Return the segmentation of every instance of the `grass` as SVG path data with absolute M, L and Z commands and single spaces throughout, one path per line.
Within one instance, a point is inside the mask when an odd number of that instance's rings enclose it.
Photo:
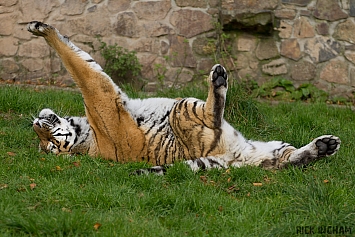
M 250 167 L 194 173 L 181 164 L 172 167 L 164 177 L 153 176 L 129 176 L 130 171 L 147 166 L 142 163 L 121 164 L 83 156 L 72 157 L 48 155 L 38 152 L 38 141 L 31 127 L 31 120 L 43 107 L 50 107 L 62 115 L 84 115 L 81 96 L 77 92 L 38 90 L 4 86 L 0 90 L 0 236 L 225 236 L 305 236 L 305 227 L 312 227 L 317 237 L 321 228 L 331 226 L 330 236 L 350 236 L 355 234 L 355 171 L 354 160 L 355 146 L 352 142 L 355 125 L 354 113 L 351 109 L 330 107 L 324 104 L 280 103 L 272 106 L 267 103 L 259 103 L 240 96 L 238 90 L 230 89 L 225 117 L 248 138 L 264 140 L 283 140 L 300 147 L 321 134 L 333 134 L 342 138 L 342 146 L 337 155 L 323 159 L 304 169 L 293 168 L 280 171 L 268 171 L 255 167 Z M 161 96 L 184 97 L 186 92 L 203 97 L 203 91 L 189 88 L 188 91 L 171 91 Z

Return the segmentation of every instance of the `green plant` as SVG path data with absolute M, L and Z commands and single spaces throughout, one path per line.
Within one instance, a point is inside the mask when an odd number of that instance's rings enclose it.
M 306 101 L 317 102 L 324 102 L 328 99 L 328 94 L 324 91 L 319 89 L 313 85 L 309 83 L 303 84 L 296 88 L 291 81 L 283 78 L 276 77 L 265 83 L 259 87 L 255 88 L 253 91 L 253 97 L 272 98 L 284 100 Z
M 331 104 L 346 105 L 352 105 L 353 103 L 353 101 L 351 101 L 347 98 L 340 96 L 336 96 L 332 98 L 327 102 L 333 103 Z
M 164 65 L 160 64 L 155 64 L 153 69 L 156 74 L 156 75 L 158 82 L 159 88 L 163 88 L 165 79 L 166 79 L 166 75 L 165 75 L 167 71 L 167 69 Z
M 135 51 L 130 51 L 116 44 L 112 45 L 108 45 L 99 38 L 98 39 L 101 44 L 100 47 L 100 52 L 106 62 L 104 69 L 105 72 L 113 78 L 118 77 L 125 79 L 134 79 L 138 77 L 141 73 L 142 65 L 140 64 Z

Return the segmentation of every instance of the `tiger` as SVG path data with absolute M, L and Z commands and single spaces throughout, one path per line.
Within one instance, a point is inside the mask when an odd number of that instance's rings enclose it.
M 79 89 L 83 98 L 85 110 L 85 117 L 61 117 L 48 108 L 42 110 L 33 122 L 33 127 L 40 140 L 40 146 L 42 150 L 56 154 L 86 154 L 90 156 L 123 163 L 130 162 L 145 162 L 153 166 L 149 168 L 137 170 L 136 174 L 146 174 L 151 173 L 164 174 L 168 168 L 178 161 L 186 164 L 194 171 L 216 168 L 226 169 L 230 167 L 257 166 L 267 169 L 279 169 L 290 166 L 304 166 L 322 158 L 333 155 L 339 150 L 341 142 L 339 138 L 333 135 L 322 135 L 301 148 L 297 148 L 288 143 L 281 141 L 272 141 L 266 142 L 247 139 L 224 119 L 224 113 L 228 83 L 228 77 L 226 69 L 220 63 L 213 66 L 207 78 L 208 84 L 208 93 L 206 101 L 193 98 L 174 99 L 170 98 L 157 98 L 135 99 L 129 98 L 113 80 L 105 73 L 101 67 L 90 55 L 79 48 L 53 26 L 37 21 L 33 21 L 27 24 L 27 30 L 35 36 L 43 37 L 46 41 L 57 53 Z

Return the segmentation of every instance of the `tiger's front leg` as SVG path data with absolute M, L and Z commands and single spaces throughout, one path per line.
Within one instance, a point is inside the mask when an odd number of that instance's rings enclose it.
M 213 128 L 218 128 L 221 126 L 223 119 L 225 105 L 227 89 L 228 89 L 228 78 L 227 73 L 224 67 L 218 64 L 217 64 L 212 67 L 210 74 L 208 78 L 209 86 L 209 91 L 208 96 L 206 102 L 204 114 L 205 116 L 205 122 L 208 127 Z

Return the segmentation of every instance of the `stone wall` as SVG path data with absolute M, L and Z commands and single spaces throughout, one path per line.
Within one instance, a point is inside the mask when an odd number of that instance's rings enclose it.
M 100 54 L 99 49 L 100 44 L 96 36 L 100 36 L 103 41 L 109 44 L 117 44 L 130 50 L 135 50 L 143 68 L 142 74 L 147 81 L 146 90 L 154 89 L 157 83 L 157 75 L 164 79 L 166 86 L 175 82 L 184 83 L 204 77 L 216 61 L 221 62 L 239 78 L 256 81 L 260 84 L 277 76 L 290 79 L 297 85 L 303 83 L 310 83 L 335 95 L 347 96 L 352 98 L 355 84 L 355 8 L 355 0 L 256 0 L 250 1 L 228 0 L 82 0 L 0 0 L 0 77 L 4 82 L 61 83 L 70 84 L 72 81 L 55 53 L 46 44 L 44 40 L 38 39 L 26 31 L 26 23 L 33 20 L 43 21 L 57 27 L 61 33 L 69 36 L 74 43 L 92 55 L 101 65 L 105 63 Z

